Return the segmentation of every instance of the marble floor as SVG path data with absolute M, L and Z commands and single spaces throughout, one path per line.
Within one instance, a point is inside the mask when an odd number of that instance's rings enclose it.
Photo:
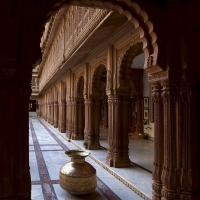
M 152 191 L 151 187 L 152 183 L 152 177 L 151 172 L 153 156 L 153 142 L 140 139 L 130 139 L 129 149 L 130 147 L 130 159 L 132 163 L 131 167 L 127 168 L 110 168 L 105 163 L 107 152 L 107 145 L 106 134 L 101 138 L 100 143 L 102 147 L 100 150 L 90 150 L 91 155 L 86 158 L 86 161 L 93 165 L 97 171 L 97 188 L 92 192 L 86 195 L 80 196 L 76 196 L 69 193 L 62 189 L 59 184 L 59 170 L 64 164 L 70 160 L 70 159 L 64 152 L 71 149 L 81 149 L 85 150 L 83 147 L 83 141 L 75 140 L 77 141 L 69 140 L 66 138 L 65 134 L 60 132 L 52 126 L 46 123 L 43 119 L 29 118 L 30 123 L 29 130 L 29 144 L 30 166 L 32 186 L 32 193 L 31 200 L 49 200 L 53 199 L 60 200 L 64 199 L 69 200 L 78 199 L 97 200 L 102 200 L 106 199 L 111 200 L 119 199 L 126 200 L 130 200 L 151 199 L 151 195 Z

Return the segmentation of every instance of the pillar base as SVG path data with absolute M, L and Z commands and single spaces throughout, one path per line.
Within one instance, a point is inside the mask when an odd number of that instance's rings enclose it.
M 162 190 L 162 196 L 164 196 L 160 199 L 165 200 L 169 200 L 170 199 L 171 200 L 175 200 L 179 199 L 175 189 L 171 190 L 173 189 L 169 189 L 164 186 Z
M 118 168 L 130 167 L 131 165 L 129 158 L 122 160 L 115 161 L 110 158 L 107 158 L 106 160 L 106 164 L 111 167 Z
M 98 143 L 94 144 L 90 144 L 86 143 L 88 144 L 84 143 L 84 148 L 90 150 L 99 150 L 100 148 L 100 144 Z
M 84 137 L 81 135 L 73 135 L 71 139 L 74 140 L 83 140 Z
M 60 128 L 60 130 L 59 130 L 61 133 L 65 133 L 66 131 L 66 129 L 64 128 Z
M 162 185 L 154 181 L 154 183 L 152 185 L 153 192 L 152 193 L 152 200 L 161 200 L 162 196 L 161 194 L 162 190 Z

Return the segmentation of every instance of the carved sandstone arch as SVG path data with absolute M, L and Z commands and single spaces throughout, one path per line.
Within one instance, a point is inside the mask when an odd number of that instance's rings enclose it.
M 118 69 L 118 88 L 125 88 L 130 87 L 130 71 L 133 60 L 135 57 L 143 52 L 142 47 L 142 42 L 137 42 L 137 43 L 127 48 L 126 52 L 124 53 L 125 54 L 119 55 L 117 67 Z
M 102 75 L 102 73 L 106 71 L 106 67 L 102 64 L 98 66 L 95 70 L 92 77 L 92 94 L 100 93 L 100 79 Z
M 77 85 L 77 97 L 83 97 L 84 85 L 84 78 L 85 77 L 81 76 L 78 78 Z
M 106 67 L 104 65 L 100 64 L 95 70 L 92 76 L 92 83 L 91 94 L 90 92 L 89 98 L 85 98 L 85 121 L 84 140 L 84 147 L 88 149 L 98 149 L 100 148 L 99 137 L 100 127 L 99 129 L 100 119 L 100 107 L 99 103 L 100 99 L 100 78 L 103 72 L 106 71 Z

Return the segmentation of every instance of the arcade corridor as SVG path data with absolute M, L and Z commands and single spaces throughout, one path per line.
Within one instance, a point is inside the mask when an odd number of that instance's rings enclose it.
M 105 160 L 107 152 L 106 147 L 106 143 L 103 135 L 100 135 L 100 143 L 102 147 L 100 150 L 90 150 L 91 156 L 86 158 L 86 161 L 92 164 L 97 169 L 97 183 L 98 187 L 92 193 L 82 196 L 74 196 L 63 190 L 59 185 L 59 168 L 71 159 L 64 154 L 64 151 L 71 149 L 83 148 L 82 145 L 83 141 L 72 141 L 68 142 L 64 134 L 59 133 L 57 130 L 43 120 L 32 117 L 29 120 L 29 144 L 30 166 L 32 189 L 32 200 L 52 199 L 56 199 L 60 200 L 65 199 L 84 199 L 99 200 L 103 199 L 116 200 L 120 199 L 131 200 L 150 199 L 152 191 L 151 186 L 152 183 L 151 174 L 148 169 L 144 170 L 140 167 L 132 164 L 130 168 L 110 168 L 105 164 Z M 150 163 L 153 158 L 153 142 L 139 139 L 130 139 L 130 157 L 131 161 L 135 162 L 147 168 L 151 168 L 152 163 Z M 139 197 L 136 193 L 140 194 Z

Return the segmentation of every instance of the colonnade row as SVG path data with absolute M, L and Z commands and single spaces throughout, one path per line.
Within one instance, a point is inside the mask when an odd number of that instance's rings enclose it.
M 99 94 L 93 94 L 88 98 L 83 98 L 83 96 L 65 100 L 63 99 L 58 99 L 45 102 L 45 98 L 39 100 L 38 105 L 39 103 L 39 117 L 41 117 L 51 124 L 61 132 L 66 132 L 66 136 L 71 139 L 76 140 L 84 140 L 84 147 L 87 149 L 100 149 L 99 137 L 100 129 L 100 98 Z M 104 112 L 108 112 L 107 120 L 108 126 L 108 153 L 106 161 L 109 166 L 118 167 L 126 167 L 130 166 L 130 162 L 128 154 L 128 150 L 129 138 L 128 134 L 129 124 L 128 126 L 129 118 L 129 106 L 130 96 L 109 96 L 107 102 L 105 102 L 105 107 Z M 66 87 L 63 87 L 64 92 Z
M 194 120 L 194 116 L 196 116 L 199 109 L 198 93 L 197 84 L 180 83 L 176 84 L 167 78 L 160 80 L 150 76 L 150 80 L 152 87 L 152 95 L 154 103 L 154 122 L 155 130 L 153 176 L 153 199 L 180 199 L 198 199 L 198 166 L 197 159 L 199 150 L 198 143 L 194 141 L 198 139 L 197 131 L 198 132 L 197 120 Z M 92 94 L 87 98 L 79 97 L 72 99 L 58 99 L 44 104 L 44 99 L 39 101 L 39 115 L 47 121 L 56 127 L 62 132 L 66 131 L 67 137 L 74 139 L 84 139 L 84 146 L 88 149 L 100 149 L 99 138 L 99 95 Z M 125 167 L 130 166 L 130 162 L 128 154 L 128 128 L 129 96 L 123 94 L 119 95 L 108 95 L 108 154 L 106 159 L 108 166 L 119 167 Z M 164 77 L 168 72 L 162 72 Z

